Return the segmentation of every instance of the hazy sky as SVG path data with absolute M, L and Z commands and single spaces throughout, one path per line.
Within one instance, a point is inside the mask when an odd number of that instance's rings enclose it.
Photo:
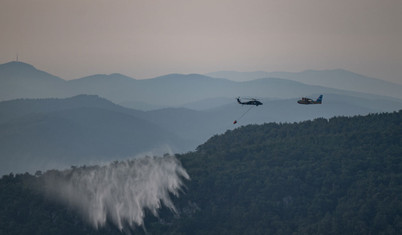
M 373 77 L 395 82 L 402 83 L 402 0 L 107 0 L 0 0 L 0 64 L 15 60 L 17 52 L 20 60 L 64 79 L 72 79 L 98 73 L 122 73 L 137 79 L 153 77 L 170 73 L 204 73 L 222 70 L 251 71 L 257 70 L 298 72 L 307 69 L 327 69 L 342 68 Z

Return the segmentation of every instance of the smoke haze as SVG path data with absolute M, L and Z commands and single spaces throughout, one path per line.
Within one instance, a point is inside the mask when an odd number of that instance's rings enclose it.
M 177 212 L 171 200 L 170 193 L 178 197 L 183 184 L 183 179 L 189 179 L 189 176 L 178 160 L 174 156 L 156 157 L 147 157 L 121 162 L 116 162 L 103 166 L 86 167 L 74 168 L 57 173 L 46 179 L 46 186 L 50 195 L 75 208 L 80 211 L 85 219 L 96 228 L 104 226 L 107 222 L 111 222 L 117 226 L 120 230 L 126 229 L 127 227 L 142 226 L 146 210 L 157 216 L 159 207 L 161 208 L 162 203 L 172 211 Z

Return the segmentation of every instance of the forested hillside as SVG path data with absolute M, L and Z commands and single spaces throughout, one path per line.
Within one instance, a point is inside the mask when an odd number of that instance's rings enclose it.
M 372 114 L 367 116 L 324 118 L 298 123 L 251 125 L 239 128 L 211 138 L 194 152 L 177 156 L 192 180 L 185 181 L 186 187 L 183 193 L 173 201 L 177 209 L 177 215 L 163 207 L 158 218 L 149 213 L 146 218 L 144 228 L 135 228 L 133 233 L 144 233 L 144 229 L 150 234 L 398 234 L 402 229 L 402 111 L 392 113 Z M 74 232 L 74 234 L 109 233 L 120 233 L 111 225 L 97 231 L 82 222 L 73 209 L 64 207 L 48 200 L 36 190 L 47 174 L 34 176 L 26 174 L 3 176 L 0 182 L 0 233 L 11 234 L 21 234 L 31 230 L 30 234 Z
M 200 209 L 191 219 L 182 216 L 177 230 L 188 232 L 192 230 L 218 234 L 293 234 L 396 234 L 402 230 L 402 152 L 402 112 L 390 114 L 377 114 L 349 118 L 341 117 L 308 121 L 297 124 L 279 124 L 253 125 L 227 132 L 223 135 L 213 137 L 189 156 L 181 156 L 183 164 L 192 178 L 186 198 L 196 203 Z

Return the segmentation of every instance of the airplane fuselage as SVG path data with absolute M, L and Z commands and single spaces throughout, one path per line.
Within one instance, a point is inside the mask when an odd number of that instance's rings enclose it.
M 310 98 L 303 97 L 303 98 L 297 101 L 297 103 L 302 104 L 307 104 L 305 105 L 312 104 L 321 104 L 322 102 L 322 96 L 321 94 L 317 100 L 313 100 Z

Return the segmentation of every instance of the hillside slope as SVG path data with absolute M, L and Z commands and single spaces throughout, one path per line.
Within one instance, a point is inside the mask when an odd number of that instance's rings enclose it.
M 161 209 L 158 218 L 147 212 L 144 228 L 147 234 L 398 234 L 402 228 L 402 137 L 402 111 L 392 113 L 372 114 L 367 116 L 324 118 L 292 124 L 277 124 L 251 125 L 239 128 L 211 138 L 194 152 L 177 156 L 192 179 L 186 182 L 186 190 L 174 201 L 178 214 L 173 213 L 165 207 Z M 14 234 L 18 234 L 31 228 L 46 233 L 53 231 L 72 231 L 76 234 L 120 234 L 112 225 L 96 230 L 82 223 L 72 210 L 45 200 L 36 190 L 32 190 L 32 185 L 38 185 L 47 174 L 35 176 L 26 175 L 4 176 L 0 181 L 0 204 L 1 228 L 6 228 Z M 142 228 L 135 228 L 135 233 L 143 233 Z M 15 211 L 22 211 L 26 216 L 22 217 Z M 12 204 L 3 204 L 12 201 Z
M 399 195 L 402 191 L 402 111 L 395 113 L 325 119 L 318 119 L 297 124 L 278 124 L 252 125 L 237 129 L 212 138 L 198 148 L 197 152 L 180 156 L 181 161 L 191 177 L 187 192 L 177 203 L 181 205 L 182 218 L 174 221 L 172 226 L 164 226 L 168 231 L 198 234 L 368 234 L 398 234 L 402 225 L 402 200 Z M 191 216 L 185 214 L 191 211 Z M 158 232 L 165 230 L 154 230 Z
M 186 141 L 175 134 L 151 122 L 136 116 L 139 111 L 125 109 L 99 97 L 83 95 L 66 99 L 12 100 L 0 103 L 0 174 L 7 174 L 11 172 L 18 173 L 28 171 L 43 170 L 70 166 L 75 165 L 95 163 L 130 157 L 143 152 L 156 151 L 156 152 L 181 151 L 180 146 L 185 146 Z

